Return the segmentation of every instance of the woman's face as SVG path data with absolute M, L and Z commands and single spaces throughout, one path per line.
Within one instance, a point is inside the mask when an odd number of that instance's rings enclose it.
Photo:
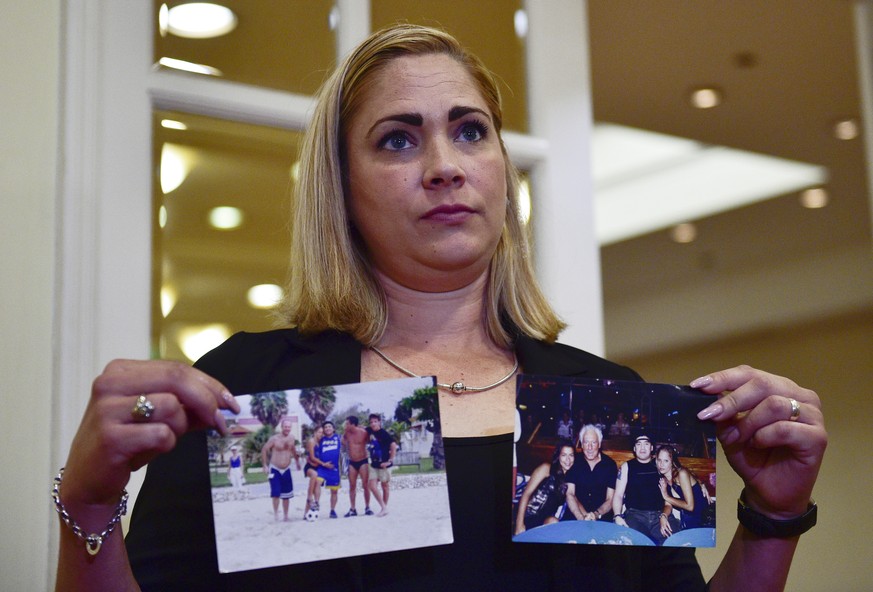
M 668 476 L 672 475 L 672 457 L 669 452 L 665 450 L 660 450 L 656 458 L 656 463 L 658 471 L 663 475 Z
M 371 78 L 360 108 L 345 128 L 350 215 L 377 270 L 407 288 L 441 293 L 465 286 L 486 272 L 504 225 L 507 198 L 506 165 L 491 115 L 473 79 L 457 61 L 444 55 L 397 57 Z
M 323 427 L 319 426 L 320 427 L 316 428 L 313 434 L 314 439 L 319 440 L 324 436 L 324 431 Z
M 566 473 L 571 468 L 574 463 L 575 455 L 573 448 L 569 446 L 564 446 L 561 450 L 559 456 L 559 463 L 562 469 Z

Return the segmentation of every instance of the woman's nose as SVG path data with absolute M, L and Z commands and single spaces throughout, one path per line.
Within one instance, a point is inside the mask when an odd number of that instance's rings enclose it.
M 431 142 L 426 153 L 427 163 L 424 174 L 423 181 L 424 188 L 437 189 L 455 186 L 459 187 L 464 184 L 466 176 L 460 161 L 460 155 L 449 139 L 439 139 Z

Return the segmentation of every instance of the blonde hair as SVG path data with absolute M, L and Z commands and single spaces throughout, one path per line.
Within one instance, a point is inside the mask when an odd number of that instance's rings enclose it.
M 452 57 L 470 73 L 489 109 L 498 135 L 502 126 L 501 96 L 494 78 L 477 57 L 467 52 L 453 37 L 438 29 L 402 24 L 374 33 L 341 63 L 320 88 L 312 119 L 301 146 L 300 171 L 292 211 L 291 265 L 285 298 L 279 307 L 280 320 L 307 335 L 331 329 L 346 332 L 365 345 L 377 344 L 387 325 L 387 302 L 381 286 L 373 274 L 363 244 L 351 227 L 346 205 L 346 157 L 343 143 L 345 129 L 364 100 L 371 80 L 388 62 L 400 56 L 442 54 Z M 500 143 L 506 165 L 507 201 L 504 227 L 490 265 L 483 322 L 490 338 L 500 346 L 509 347 L 517 334 L 552 342 L 564 326 L 543 296 L 533 273 L 528 237 L 518 214 L 519 179 L 501 139 Z

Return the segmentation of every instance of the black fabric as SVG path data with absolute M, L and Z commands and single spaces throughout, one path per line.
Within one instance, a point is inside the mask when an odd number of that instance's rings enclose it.
M 577 455 L 576 460 L 567 475 L 567 482 L 574 485 L 575 495 L 587 512 L 595 512 L 606 500 L 607 489 L 615 489 L 618 469 L 615 461 L 605 454 L 601 454 L 600 459 L 592 470 L 584 455 Z M 563 517 L 568 520 L 572 520 L 576 517 L 569 510 Z M 609 514 L 610 510 L 604 513 Z
M 152 461 L 133 514 L 127 546 L 133 571 L 143 590 L 175 591 L 272 590 L 366 591 L 370 592 L 414 590 L 418 592 L 483 589 L 509 591 L 697 591 L 706 588 L 692 550 L 512 543 L 509 483 L 512 461 L 512 434 L 483 438 L 446 438 L 445 447 L 455 544 L 377 555 L 221 575 L 217 571 L 205 435 L 200 432 L 185 435 L 174 450 Z M 331 332 L 304 339 L 291 329 L 255 334 L 239 333 L 198 362 L 197 366 L 222 381 L 235 394 L 349 383 L 359 381 L 361 346 L 346 335 Z M 516 352 L 524 372 L 636 380 L 640 378 L 632 371 L 570 347 L 518 338 Z

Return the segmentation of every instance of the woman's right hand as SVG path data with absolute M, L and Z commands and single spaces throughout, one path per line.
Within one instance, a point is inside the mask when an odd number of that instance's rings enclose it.
M 90 399 L 69 453 L 60 492 L 63 504 L 86 507 L 114 506 L 132 471 L 139 469 L 155 457 L 174 448 L 179 437 L 189 431 L 212 427 L 225 434 L 227 430 L 221 409 L 239 413 L 239 407 L 231 394 L 221 383 L 200 371 L 180 362 L 154 360 L 150 361 L 116 360 L 108 364 L 101 375 L 94 380 Z M 132 412 L 137 399 L 143 393 L 154 408 L 149 419 L 137 419 Z

